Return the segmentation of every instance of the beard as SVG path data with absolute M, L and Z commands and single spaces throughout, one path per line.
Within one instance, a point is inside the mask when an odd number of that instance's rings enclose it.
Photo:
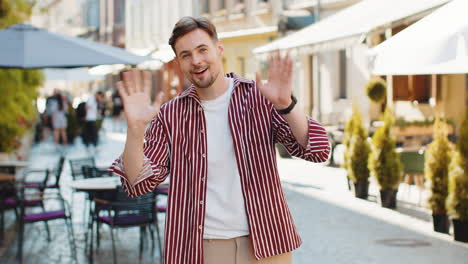
M 192 84 L 193 83 L 196 87 L 201 88 L 207 88 L 211 86 L 216 80 L 219 74 L 219 71 L 214 73 L 211 72 L 211 67 L 208 67 L 202 78 L 194 77 L 192 73 L 196 72 L 202 68 L 201 66 L 199 69 L 195 69 L 188 74 L 188 78 Z

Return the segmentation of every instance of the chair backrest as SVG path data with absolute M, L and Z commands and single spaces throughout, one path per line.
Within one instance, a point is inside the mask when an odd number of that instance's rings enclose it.
M 54 168 L 55 180 L 54 185 L 58 187 L 59 187 L 59 183 L 63 169 L 65 161 L 65 157 L 64 156 L 60 156 L 57 166 Z
M 102 176 L 99 173 L 99 172 L 96 167 L 88 165 L 84 165 L 83 167 L 82 165 L 82 172 L 83 176 L 85 179 L 90 178 L 96 178 Z
M 89 157 L 87 158 L 83 158 L 79 159 L 69 160 L 71 171 L 72 176 L 74 180 L 79 178 L 83 178 L 84 177 L 82 167 L 84 166 L 88 166 L 95 167 L 95 161 L 93 157 Z
M 151 223 L 155 222 L 156 220 L 155 194 L 151 192 L 141 196 L 134 198 L 128 197 L 121 187 L 119 187 L 116 194 L 115 201 L 110 204 L 112 204 L 113 218 L 113 222 L 117 224 L 124 225 L 129 225 Z

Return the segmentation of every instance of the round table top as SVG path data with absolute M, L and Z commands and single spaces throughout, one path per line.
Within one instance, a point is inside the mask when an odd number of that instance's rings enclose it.
M 26 161 L 0 161 L 0 167 L 25 167 L 30 166 L 30 162 Z
M 71 187 L 77 190 L 86 191 L 112 190 L 117 188 L 121 183 L 119 177 L 100 177 L 98 178 L 92 178 L 76 180 L 71 183 Z

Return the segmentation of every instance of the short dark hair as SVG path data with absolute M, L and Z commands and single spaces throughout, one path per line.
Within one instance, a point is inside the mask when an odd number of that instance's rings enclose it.
M 169 40 L 169 44 L 172 48 L 175 54 L 176 53 L 175 48 L 175 43 L 177 39 L 194 30 L 199 29 L 197 28 L 204 30 L 214 41 L 218 40 L 216 29 L 213 23 L 208 19 L 204 17 L 200 17 L 194 18 L 196 17 L 185 16 L 178 21 L 175 25 L 173 29 L 172 34 Z

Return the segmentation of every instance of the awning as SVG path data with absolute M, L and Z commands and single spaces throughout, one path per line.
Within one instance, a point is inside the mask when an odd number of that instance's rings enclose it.
M 268 34 L 277 33 L 279 27 L 275 26 L 269 26 L 267 27 L 261 27 L 257 28 L 245 29 L 227 32 L 222 32 L 218 33 L 218 38 L 220 39 L 224 39 L 249 36 L 255 35 Z
M 372 73 L 378 75 L 403 75 L 468 73 L 468 23 L 466 12 L 468 9 L 468 0 L 454 0 L 426 17 L 387 40 L 370 51 L 370 63 Z
M 279 49 L 287 49 L 308 46 L 311 52 L 329 48 L 331 46 L 323 43 L 330 42 L 335 42 L 331 47 L 336 48 L 344 48 L 336 43 L 352 44 L 362 40 L 366 34 L 372 31 L 380 29 L 390 25 L 395 22 L 407 19 L 418 14 L 440 6 L 451 0 L 363 0 L 363 1 L 341 11 L 290 35 L 254 49 L 252 53 L 264 53 Z

